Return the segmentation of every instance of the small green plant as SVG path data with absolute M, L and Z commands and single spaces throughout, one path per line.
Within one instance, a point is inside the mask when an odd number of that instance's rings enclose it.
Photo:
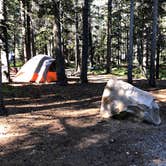
M 11 96 L 15 97 L 20 96 L 25 96 L 29 93 L 32 94 L 28 91 L 25 91 L 27 92 L 20 90 L 20 87 L 18 86 L 12 86 L 9 84 L 3 84 L 2 91 L 3 95 L 6 96 Z
M 23 66 L 23 62 L 20 60 L 16 60 L 16 66 L 15 67 L 19 67 Z M 12 62 L 10 65 L 10 67 L 14 67 L 14 65 Z
M 122 66 L 118 67 L 112 68 L 112 74 L 118 76 L 127 76 L 127 66 Z M 134 67 L 133 70 L 133 78 L 142 78 L 143 76 L 143 75 L 139 67 Z
M 159 74 L 159 78 L 163 80 L 165 80 L 166 78 L 166 65 L 164 65 L 160 67 Z
M 92 74 L 96 75 L 105 74 L 106 73 L 105 69 L 97 69 L 93 70 L 90 70 L 89 73 Z
M 140 68 L 139 67 L 135 67 L 133 70 L 133 77 L 136 78 L 143 78 L 144 77 L 142 73 Z
M 127 70 L 126 67 L 117 67 L 119 68 L 115 67 L 117 68 L 112 68 L 112 74 L 118 76 L 125 76 L 127 74 Z
M 15 90 L 17 89 L 13 87 L 8 85 L 9 84 L 3 84 L 3 86 L 2 91 L 4 95 L 8 95 L 15 94 L 17 90 Z

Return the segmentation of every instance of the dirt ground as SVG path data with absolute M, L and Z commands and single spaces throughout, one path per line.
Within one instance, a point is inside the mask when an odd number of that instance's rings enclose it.
M 10 89 L 10 93 L 5 93 L 4 100 L 9 115 L 5 117 L 0 117 L 0 166 L 166 166 L 166 81 L 159 81 L 156 88 L 149 88 L 146 81 L 138 80 L 134 82 L 136 86 L 151 92 L 156 98 L 160 106 L 160 112 L 162 123 L 160 126 L 156 126 L 142 122 L 136 119 L 128 118 L 122 120 L 116 119 L 102 120 L 99 114 L 99 110 L 103 91 L 106 82 L 110 76 L 100 75 L 102 76 L 89 77 L 90 83 L 83 85 L 77 83 L 73 80 L 70 81 L 68 86 L 61 86 L 54 84 L 18 84 L 8 85 L 8 89 Z

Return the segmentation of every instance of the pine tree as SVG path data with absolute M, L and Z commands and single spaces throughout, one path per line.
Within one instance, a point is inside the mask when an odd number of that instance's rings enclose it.
M 62 85 L 66 85 L 67 83 L 67 78 L 65 72 L 65 65 L 64 56 L 62 54 L 61 37 L 61 32 L 60 15 L 60 4 L 59 0 L 57 3 L 55 0 L 53 0 L 54 18 L 54 25 L 53 29 L 54 37 L 54 53 L 56 57 L 56 68 L 58 79 L 59 84 Z
M 112 18 L 112 0 L 108 0 L 108 18 L 107 33 L 107 62 L 106 69 L 106 73 L 110 73 L 111 71 L 111 67 L 110 69 L 111 62 L 110 64 L 111 60 L 111 32 L 112 20 L 111 16 Z
M 6 110 L 4 106 L 3 98 L 2 87 L 2 80 L 1 65 L 2 67 L 1 61 L 1 57 L 2 43 L 3 45 L 2 40 L 2 36 L 0 36 L 0 115 L 2 115 L 6 114 Z M 3 18 L 4 20 L 4 12 L 3 14 L 4 10 L 3 11 L 4 7 L 3 4 L 4 6 L 4 1 L 2 0 L 0 0 L 0 7 L 3 7 L 1 8 L 0 9 L 0 28 L 2 25 L 1 26 L 2 22 Z
M 88 20 L 89 10 L 89 0 L 84 0 L 83 9 L 83 39 L 82 54 L 82 59 L 81 74 L 81 83 L 86 83 L 88 82 L 87 75 L 88 58 L 88 49 L 89 33 L 88 35 L 89 29 L 89 24 Z
M 134 20 L 134 0 L 130 0 L 130 29 L 129 44 L 128 59 L 128 82 L 131 83 L 132 83 L 132 75 L 133 63 L 132 65 L 133 61 L 133 36 Z
M 78 15 L 78 0 L 75 0 L 75 61 L 76 71 L 79 72 L 80 72 L 80 68 L 81 62 L 80 56 L 79 41 L 79 29 L 78 18 L 79 20 Z
M 8 20 L 7 5 L 7 1 L 3 0 L 2 3 L 2 7 L 3 5 L 2 10 L 3 10 L 2 12 L 3 16 L 3 20 L 1 20 L 2 24 L 3 24 L 3 28 L 2 28 L 3 30 L 4 48 L 6 54 L 7 66 L 8 70 L 7 68 L 7 77 L 9 82 L 11 81 L 10 78 L 10 71 L 9 56 L 9 49 L 8 44 L 9 46 L 8 41 Z
M 155 75 L 155 63 L 156 47 L 156 42 L 157 30 L 158 14 L 158 0 L 153 0 L 153 20 L 152 39 L 151 49 L 150 64 L 150 77 L 149 82 L 150 86 L 154 87 L 156 86 Z

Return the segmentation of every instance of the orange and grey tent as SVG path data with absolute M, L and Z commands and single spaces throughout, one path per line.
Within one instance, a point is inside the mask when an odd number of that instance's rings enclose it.
M 57 81 L 57 75 L 55 67 L 55 59 L 49 56 L 45 55 L 37 55 L 25 63 L 22 67 L 18 72 L 14 78 L 13 81 L 16 82 L 35 82 L 39 83 L 50 82 Z

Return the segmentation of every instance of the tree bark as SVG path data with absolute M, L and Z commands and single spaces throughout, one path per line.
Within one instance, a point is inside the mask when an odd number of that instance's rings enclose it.
M 81 62 L 80 56 L 79 41 L 79 31 L 78 16 L 78 10 L 77 12 L 78 8 L 78 0 L 75 0 L 75 32 L 76 30 L 75 35 L 75 64 L 76 72 L 80 72 L 80 68 Z
M 160 60 L 160 43 L 161 41 L 160 40 L 161 36 L 159 31 L 159 34 L 157 44 L 157 51 L 156 64 L 156 79 L 159 79 L 159 74 L 160 62 L 159 64 Z
M 156 42 L 157 30 L 158 14 L 158 0 L 153 0 L 153 24 L 152 39 L 151 49 L 150 64 L 150 75 L 149 84 L 150 86 L 154 87 L 156 86 L 155 73 L 155 63 L 156 47 Z
M 61 32 L 60 15 L 60 2 L 55 2 L 57 1 L 53 0 L 54 14 L 54 23 L 53 27 L 54 39 L 54 56 L 56 56 L 56 70 L 58 79 L 58 83 L 61 85 L 66 85 L 67 83 L 67 78 L 65 72 L 65 67 L 64 56 L 62 55 L 61 40 Z
M 8 40 L 8 31 L 7 33 L 8 29 L 7 20 L 8 20 L 7 15 L 8 17 L 7 12 L 6 6 L 7 8 L 6 4 L 7 5 L 5 0 L 1 1 L 3 2 L 3 18 L 4 18 L 2 22 L 3 22 L 4 28 L 3 27 L 4 41 L 4 46 L 6 55 L 7 65 L 7 71 L 8 69 L 7 73 L 7 77 L 9 82 L 11 81 L 10 78 L 10 68 L 9 59 L 9 55 Z
M 3 115 L 5 111 L 3 99 L 2 86 L 2 79 L 1 66 L 1 45 L 0 48 L 0 115 Z
M 0 115 L 4 115 L 5 111 L 5 109 L 3 101 L 2 85 L 2 74 L 1 71 L 2 73 L 1 66 L 2 68 L 1 56 L 2 42 L 2 38 L 0 38 Z M 4 5 L 3 7 L 4 3 L 4 0 L 0 0 L 0 23 L 1 25 L 3 18 L 4 20 L 4 12 L 3 14 L 4 10 Z M 0 37 L 2 37 L 1 34 Z
M 35 33 L 33 28 L 31 29 L 31 33 L 32 47 L 32 55 L 33 57 L 36 56 L 36 52 L 35 39 Z
M 129 44 L 128 59 L 128 82 L 132 84 L 132 77 L 133 61 L 133 37 L 134 21 L 134 0 L 131 0 L 130 3 L 130 29 Z
M 111 42 L 112 44 L 111 39 L 111 33 L 112 19 L 112 0 L 108 0 L 108 10 L 107 8 L 108 12 L 108 16 L 107 31 L 107 59 L 106 72 L 107 74 L 111 72 Z
M 91 17 L 89 20 L 89 51 L 90 61 L 90 65 L 93 69 L 94 65 L 95 62 L 94 61 L 94 49 L 92 36 L 92 32 L 91 21 Z
M 22 45 L 21 49 L 21 53 L 20 57 L 22 62 L 24 63 L 26 60 L 25 59 L 26 55 L 25 42 L 25 24 L 26 26 L 25 21 L 25 4 L 24 0 L 20 0 L 19 3 L 20 1 L 20 8 L 21 22 L 21 47 Z
M 16 55 L 15 57 L 16 53 L 16 33 L 14 31 L 14 40 L 13 44 L 14 48 L 13 59 L 13 66 L 16 67 Z
M 88 40 L 89 36 L 88 34 L 89 26 L 88 20 L 89 10 L 89 0 L 84 0 L 83 11 L 83 39 L 82 54 L 82 59 L 81 74 L 81 83 L 86 83 L 88 82 L 87 75 L 88 59 L 88 46 L 89 38 Z
M 31 20 L 30 16 L 31 8 L 30 0 L 21 0 L 20 3 L 21 16 L 22 28 L 22 54 L 25 56 L 22 56 L 22 59 L 24 62 L 29 60 L 32 56 L 31 55 Z
M 28 60 L 32 57 L 31 54 L 31 20 L 30 16 L 31 8 L 30 0 L 26 0 L 26 6 L 27 10 L 26 19 L 26 60 Z

